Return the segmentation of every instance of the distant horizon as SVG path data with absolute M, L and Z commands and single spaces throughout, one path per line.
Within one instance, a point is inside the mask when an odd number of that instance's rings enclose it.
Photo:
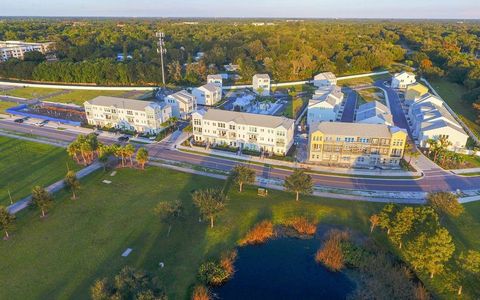
M 212 0 L 182 0 L 177 2 L 162 0 L 137 0 L 133 2 L 126 0 L 71 0 L 67 2 L 63 0 L 24 0 L 10 3 L 2 8 L 4 17 L 69 17 L 87 18 L 91 17 L 120 18 L 223 18 L 234 19 L 271 18 L 283 19 L 287 18 L 298 19 L 418 19 L 478 20 L 480 15 L 480 0 L 458 0 L 454 2 L 450 0 L 405 0 L 401 2 L 389 2 L 373 0 L 338 0 L 334 1 L 318 0 L 244 0 L 240 1 L 226 0 L 220 2 Z

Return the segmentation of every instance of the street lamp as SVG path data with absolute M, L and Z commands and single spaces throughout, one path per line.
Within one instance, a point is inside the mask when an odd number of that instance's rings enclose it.
M 165 43 L 164 41 L 165 35 L 163 32 L 156 32 L 156 37 L 158 38 L 157 49 L 157 53 L 159 53 L 161 58 L 162 77 L 163 87 L 165 87 L 165 82 L 164 63 L 164 59 L 163 55 L 166 54 Z

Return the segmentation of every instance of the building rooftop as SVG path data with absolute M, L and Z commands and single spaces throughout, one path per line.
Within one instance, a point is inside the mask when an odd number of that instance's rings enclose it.
M 207 80 L 211 79 L 214 80 L 223 80 L 223 78 L 221 74 L 212 74 L 207 76 Z
M 213 83 L 208 83 L 204 85 L 203 85 L 197 88 L 202 89 L 203 89 L 213 93 L 213 92 L 217 92 L 219 89 L 219 87 Z
M 259 79 L 270 79 L 270 76 L 267 74 L 256 74 L 252 77 Z
M 149 106 L 160 105 L 154 102 L 150 101 L 146 101 L 129 99 L 116 97 L 104 96 L 99 96 L 95 98 L 84 102 L 91 105 L 111 107 L 141 111 L 145 110 L 145 108 Z
M 193 101 L 194 100 L 194 96 L 185 90 L 181 90 L 181 91 L 175 93 L 167 96 L 167 97 L 171 97 L 180 102 L 186 103 L 187 104 Z
M 415 76 L 415 74 L 411 72 L 403 71 L 402 72 L 396 73 L 395 72 L 394 77 L 400 77 L 406 75 L 411 76 Z
M 291 119 L 285 117 L 265 115 L 256 114 L 216 109 L 209 109 L 203 115 L 204 119 L 218 121 L 227 123 L 229 122 L 233 122 L 237 124 L 247 125 L 270 128 L 274 128 L 283 127 L 287 129 L 293 126 L 295 121 Z
M 322 72 L 324 73 L 320 73 L 314 76 L 314 80 L 324 80 L 324 79 L 328 80 L 332 80 L 336 79 L 336 75 L 331 72 Z
M 342 122 L 321 122 L 319 123 L 313 124 L 310 130 L 311 132 L 320 131 L 325 134 L 330 135 L 338 136 L 357 137 L 373 138 L 377 137 L 391 137 L 391 134 L 400 131 L 406 132 L 405 130 L 397 127 L 393 127 L 382 124 L 378 124 L 358 123 L 355 124 Z

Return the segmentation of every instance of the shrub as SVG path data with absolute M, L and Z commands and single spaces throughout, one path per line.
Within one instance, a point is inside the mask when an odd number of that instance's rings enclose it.
M 299 234 L 309 235 L 313 235 L 315 234 L 317 229 L 317 225 L 314 223 L 310 222 L 307 218 L 303 217 L 295 217 L 288 221 L 286 225 L 291 227 L 296 230 Z
M 232 250 L 234 251 L 227 252 L 222 254 L 220 261 L 220 264 L 225 271 L 229 274 L 229 277 L 232 277 L 234 272 L 235 272 L 234 265 L 234 263 L 237 257 L 238 253 L 236 250 Z
M 252 228 L 240 242 L 240 245 L 258 244 L 263 243 L 273 236 L 274 232 L 273 225 L 271 221 L 266 220 L 259 223 Z
M 202 285 L 197 285 L 194 289 L 192 297 L 192 300 L 208 300 L 212 299 L 211 294 L 211 293 L 208 288 Z
M 222 266 L 222 265 L 212 261 L 208 261 L 200 266 L 199 272 L 199 276 L 201 280 L 207 284 L 214 286 L 220 285 L 226 281 L 230 278 L 230 274 Z
M 316 262 L 322 263 L 330 270 L 334 272 L 339 271 L 344 268 L 344 258 L 341 246 L 341 242 L 348 240 L 349 236 L 348 232 L 344 231 L 336 230 L 330 230 L 327 234 L 327 238 L 326 238 L 322 247 L 317 252 L 315 258 Z

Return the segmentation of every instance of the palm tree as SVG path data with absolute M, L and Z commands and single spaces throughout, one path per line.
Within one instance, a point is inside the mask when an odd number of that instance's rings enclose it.
M 133 160 L 132 158 L 135 153 L 135 147 L 131 144 L 127 144 L 124 148 L 124 152 L 126 157 L 128 157 L 130 161 L 130 165 L 133 166 Z
M 370 228 L 370 232 L 374 232 L 373 231 L 377 225 L 378 226 L 380 223 L 380 217 L 376 214 L 372 215 L 369 219 L 369 220 L 371 224 Z
M 53 200 L 53 198 L 51 194 L 43 188 L 39 186 L 35 186 L 32 190 L 32 200 L 33 204 L 37 206 L 41 211 L 41 218 L 45 217 L 47 211 L 52 204 Z
M 67 189 L 69 189 L 72 193 L 72 199 L 74 200 L 76 199 L 76 195 L 75 191 L 79 189 L 80 187 L 80 182 L 77 177 L 75 172 L 73 171 L 68 171 L 64 180 L 65 185 Z
M 74 141 L 68 145 L 67 150 L 68 155 L 72 157 L 77 163 L 77 164 L 80 163 L 78 155 L 79 151 L 80 153 L 79 145 L 77 141 Z
M 0 229 L 4 231 L 5 235 L 4 239 L 6 240 L 9 239 L 9 232 L 14 226 L 15 216 L 9 213 L 7 209 L 5 207 L 1 206 L 0 207 Z
M 140 164 L 142 169 L 144 169 L 145 164 L 147 163 L 149 154 L 147 149 L 146 149 L 142 147 L 137 152 L 136 159 L 139 164 Z

